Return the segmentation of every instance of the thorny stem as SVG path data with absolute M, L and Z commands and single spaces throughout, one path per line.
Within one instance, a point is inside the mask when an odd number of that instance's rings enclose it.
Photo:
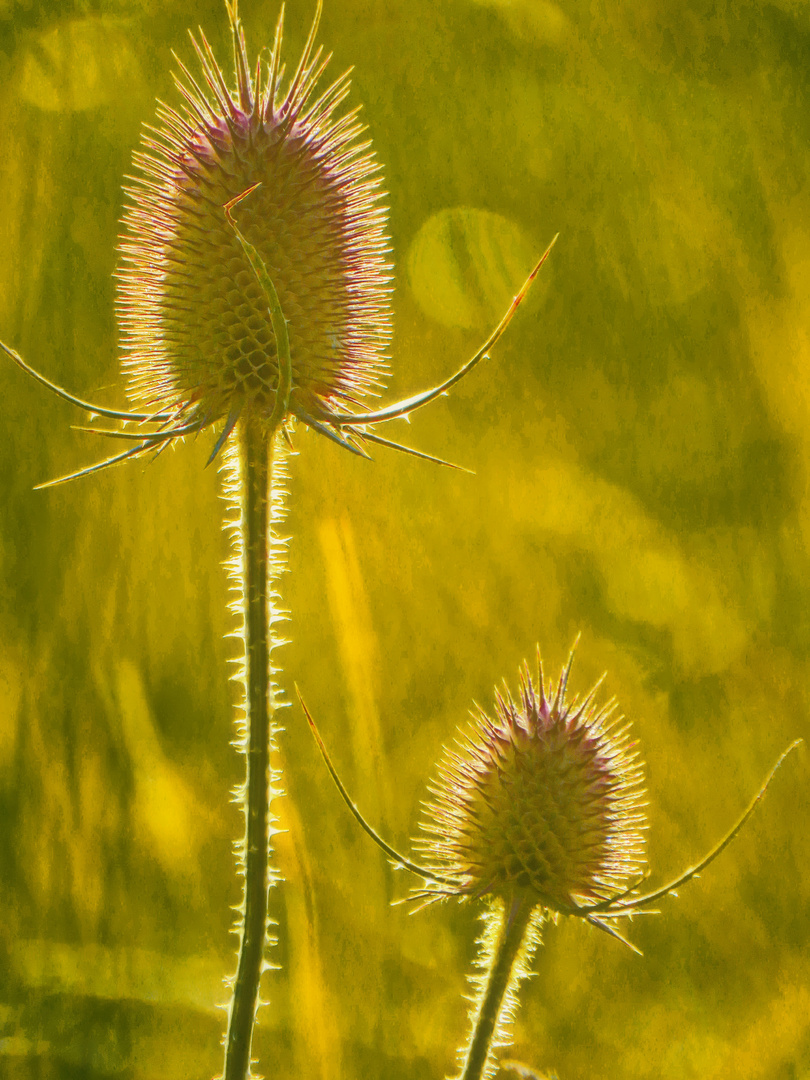
M 272 720 L 277 704 L 269 655 L 274 647 L 273 622 L 280 616 L 272 583 L 282 568 L 281 548 L 271 529 L 281 516 L 282 486 L 282 426 L 287 413 L 291 384 L 291 360 L 287 324 L 274 286 L 258 253 L 244 238 L 231 215 L 232 208 L 259 185 L 255 185 L 226 205 L 225 213 L 251 265 L 267 300 L 276 339 L 279 379 L 274 410 L 269 419 L 246 414 L 236 426 L 239 521 L 236 543 L 241 579 L 241 610 L 244 636 L 245 734 L 247 773 L 245 790 L 244 905 L 240 952 L 229 1015 L 223 1080 L 245 1080 L 250 1074 L 251 1048 L 267 934 L 268 889 L 271 883 L 270 856 L 271 819 L 270 812 L 271 783 L 270 754 L 276 732 Z M 228 490 L 233 495 L 233 477 Z
M 243 625 L 244 641 L 245 722 L 244 741 L 247 763 L 247 775 L 244 796 L 246 823 L 243 854 L 244 904 L 240 951 L 229 1016 L 223 1080 L 243 1080 L 250 1075 L 250 1054 L 267 934 L 268 889 L 271 883 L 270 848 L 272 819 L 270 813 L 271 785 L 270 754 L 275 732 L 273 717 L 277 705 L 270 665 L 270 654 L 273 644 L 274 594 L 271 581 L 280 568 L 271 531 L 274 516 L 274 495 L 278 498 L 280 485 L 274 482 L 274 472 L 278 469 L 280 448 L 264 424 L 248 416 L 238 424 L 236 443 L 238 458 L 240 517 L 237 545 L 241 564 Z
M 485 980 L 474 1020 L 472 1033 L 463 1070 L 459 1080 L 479 1080 L 491 1074 L 489 1066 L 496 1035 L 506 1013 L 507 1017 L 510 1001 L 521 975 L 525 974 L 526 952 L 531 951 L 536 941 L 536 933 L 532 934 L 530 927 L 536 906 L 528 897 L 516 895 L 508 902 L 504 912 L 494 917 L 498 920 L 495 927 L 489 927 L 484 943 L 486 969 Z M 492 930 L 496 931 L 493 938 L 488 937 Z

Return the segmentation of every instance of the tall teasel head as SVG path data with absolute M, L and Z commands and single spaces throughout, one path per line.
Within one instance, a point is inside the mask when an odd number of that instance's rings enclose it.
M 366 399 L 381 387 L 391 335 L 391 268 L 379 169 L 355 109 L 335 116 L 350 90 L 346 72 L 319 93 L 317 87 L 329 59 L 314 44 L 321 11 L 321 0 L 299 63 L 287 82 L 281 58 L 283 8 L 269 55 L 252 70 L 235 0 L 226 1 L 234 43 L 235 78 L 231 89 L 204 35 L 190 36 L 202 69 L 201 84 L 179 60 L 181 76 L 174 78 L 184 103 L 177 109 L 159 103 L 156 126 L 147 127 L 134 163 L 120 242 L 117 313 L 132 410 L 120 410 L 86 401 L 48 379 L 1 340 L 0 351 L 49 390 L 92 416 L 121 421 L 119 429 L 87 429 L 131 444 L 128 449 L 39 486 L 53 486 L 156 451 L 213 425 L 220 427 L 213 460 L 241 418 L 262 424 L 269 435 L 294 417 L 357 455 L 368 457 L 366 443 L 380 444 L 443 464 L 448 462 L 381 436 L 375 426 L 409 414 L 440 397 L 487 357 L 503 334 L 557 240 L 553 238 L 487 340 L 457 371 L 429 389 L 370 410 Z
M 496 692 L 494 719 L 478 708 L 464 742 L 444 754 L 421 825 L 422 837 L 417 844 L 427 869 L 439 884 L 426 890 L 438 898 L 448 894 L 510 898 L 519 895 L 552 912 L 571 913 L 614 897 L 640 876 L 644 865 L 645 796 L 642 765 L 627 722 L 617 715 L 614 700 L 600 707 L 594 703 L 599 683 L 581 700 L 565 701 L 573 652 L 555 688 L 545 686 L 539 655 L 536 685 L 526 667 L 520 673 L 520 695 L 516 702 L 507 689 Z
M 210 423 L 243 410 L 255 416 L 272 415 L 280 376 L 277 345 L 265 293 L 223 208 L 250 190 L 238 209 L 239 229 L 271 276 L 288 327 L 292 372 L 289 412 L 318 419 L 357 403 L 379 384 L 391 331 L 388 248 L 378 166 L 355 110 L 336 118 L 335 113 L 350 91 L 346 72 L 319 94 L 315 90 L 328 62 L 314 46 L 320 6 L 295 73 L 287 83 L 281 61 L 282 11 L 270 56 L 252 69 L 235 2 L 228 5 L 234 44 L 235 88 L 230 89 L 204 34 L 191 38 L 203 72 L 202 86 L 181 62 L 176 84 L 185 102 L 179 109 L 158 105 L 159 126 L 146 128 L 128 194 L 118 276 L 118 312 L 130 398 L 147 412 L 171 411 L 174 421 Z

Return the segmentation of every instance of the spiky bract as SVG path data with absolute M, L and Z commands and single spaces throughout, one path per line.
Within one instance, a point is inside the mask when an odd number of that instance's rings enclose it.
M 570 660 L 553 692 L 549 685 L 547 694 L 538 657 L 537 688 L 526 667 L 521 673 L 519 702 L 514 701 L 507 690 L 496 692 L 495 719 L 479 709 L 464 743 L 444 755 L 422 825 L 423 838 L 417 844 L 441 884 L 425 891 L 434 895 L 525 896 L 532 902 L 553 911 L 570 913 L 585 903 L 600 902 L 621 892 L 643 867 L 645 829 L 643 767 L 629 733 L 630 725 L 615 715 L 614 701 L 598 708 L 593 704 L 598 684 L 580 701 L 565 702 Z
M 390 339 L 389 268 L 386 263 L 385 209 L 380 206 L 378 164 L 358 137 L 363 130 L 354 110 L 336 120 L 333 113 L 349 93 L 348 72 L 315 98 L 315 87 L 328 61 L 313 46 L 317 17 L 295 74 L 285 86 L 281 61 L 281 18 L 267 63 L 258 62 L 252 74 L 235 3 L 230 8 L 237 86 L 231 91 L 203 34 L 192 40 L 204 74 L 203 89 L 184 66 L 176 83 L 185 103 L 179 111 L 161 104 L 157 113 L 160 126 L 145 131 L 123 223 L 118 309 L 130 397 L 143 409 L 167 412 L 203 426 L 244 409 L 259 416 L 272 414 L 279 373 L 275 340 L 265 294 L 222 207 L 260 183 L 238 206 L 239 231 L 255 248 L 273 280 L 288 324 L 293 373 L 289 411 L 317 418 L 358 401 L 377 384 L 385 368 L 384 351 Z

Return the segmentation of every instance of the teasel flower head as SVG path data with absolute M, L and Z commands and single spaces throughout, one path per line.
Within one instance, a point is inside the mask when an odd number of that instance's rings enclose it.
M 544 685 L 540 655 L 536 682 L 526 666 L 520 673 L 520 696 L 514 701 L 507 688 L 496 692 L 494 718 L 479 708 L 462 743 L 444 754 L 425 809 L 418 847 L 423 867 L 440 883 L 434 890 L 435 899 L 448 895 L 509 898 L 520 894 L 548 911 L 569 914 L 620 894 L 643 874 L 646 821 L 642 763 L 628 724 L 616 711 L 616 702 L 596 705 L 597 684 L 583 699 L 565 700 L 573 652 L 555 688 Z
M 130 399 L 144 412 L 174 410 L 174 420 L 215 422 L 243 408 L 253 414 L 271 416 L 280 379 L 277 346 L 266 296 L 224 208 L 249 192 L 238 208 L 239 229 L 269 272 L 287 323 L 292 367 L 289 412 L 322 419 L 336 408 L 355 405 L 379 385 L 391 332 L 389 244 L 381 201 L 379 169 L 355 110 L 335 116 L 350 91 L 347 72 L 318 93 L 318 84 L 328 62 L 314 46 L 317 16 L 294 75 L 285 82 L 281 56 L 282 22 L 280 16 L 270 56 L 251 67 L 235 1 L 228 9 L 234 41 L 235 87 L 230 88 L 202 31 L 191 39 L 202 70 L 202 84 L 181 62 L 176 84 L 184 102 L 178 109 L 159 104 L 158 126 L 146 128 L 127 195 L 131 201 L 123 219 L 117 305 Z
M 413 859 L 400 854 L 364 817 L 341 780 L 300 692 L 298 698 L 325 764 L 343 800 L 356 822 L 393 863 L 423 880 L 407 898 L 422 905 L 448 899 L 489 899 L 497 909 L 517 905 L 534 913 L 541 922 L 547 916 L 572 915 L 582 919 L 639 952 L 617 929 L 618 920 L 658 912 L 654 906 L 705 871 L 738 835 L 762 799 L 781 764 L 803 740 L 797 739 L 780 755 L 749 804 L 725 835 L 698 861 L 667 882 L 643 894 L 640 887 L 648 875 L 645 868 L 646 800 L 642 763 L 628 723 L 616 711 L 615 700 L 596 706 L 601 679 L 583 699 L 565 700 L 574 653 L 573 649 L 556 687 L 545 684 L 538 650 L 536 680 L 525 665 L 520 673 L 520 695 L 515 702 L 507 689 L 496 691 L 495 719 L 477 707 L 463 740 L 441 757 L 424 810 Z
M 49 390 L 91 415 L 122 422 L 115 430 L 94 426 L 87 430 L 131 443 L 127 450 L 39 486 L 53 486 L 156 451 L 212 426 L 219 431 L 209 464 L 242 418 L 289 437 L 295 419 L 361 457 L 369 457 L 366 444 L 377 443 L 447 466 L 447 461 L 380 436 L 375 426 L 408 415 L 442 395 L 487 357 L 506 329 L 554 245 L 555 235 L 485 343 L 456 371 L 435 386 L 392 403 L 369 409 L 369 399 L 382 387 L 391 335 L 391 267 L 380 171 L 355 109 L 338 112 L 349 92 L 348 71 L 321 90 L 319 84 L 329 60 L 315 44 L 321 0 L 298 65 L 288 80 L 281 59 L 283 7 L 269 54 L 252 68 L 235 0 L 226 3 L 233 37 L 235 73 L 231 87 L 202 31 L 190 37 L 203 74 L 199 81 L 179 59 L 175 82 L 183 102 L 175 108 L 159 102 L 156 125 L 146 127 L 129 182 L 119 250 L 117 313 L 131 410 L 112 409 L 80 398 L 47 378 L 1 340 L 0 351 Z

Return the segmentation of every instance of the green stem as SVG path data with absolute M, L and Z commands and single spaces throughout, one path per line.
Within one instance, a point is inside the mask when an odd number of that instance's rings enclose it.
M 495 1037 L 505 1007 L 512 995 L 529 959 L 528 955 L 536 943 L 537 935 L 530 930 L 534 905 L 525 898 L 517 896 L 508 902 L 505 912 L 494 916 L 498 921 L 493 940 L 487 935 L 486 975 L 475 1016 L 472 1033 L 462 1074 L 459 1080 L 479 1080 L 487 1075 Z
M 270 754 L 274 744 L 273 715 L 277 706 L 269 656 L 276 643 L 272 628 L 277 611 L 272 583 L 283 567 L 283 554 L 273 535 L 272 526 L 282 517 L 282 465 L 281 430 L 288 411 L 292 382 L 292 371 L 288 328 L 275 287 L 257 250 L 244 238 L 232 215 L 232 208 L 255 190 L 255 184 L 224 206 L 225 214 L 264 293 L 275 336 L 278 364 L 278 384 L 271 416 L 254 416 L 248 406 L 237 426 L 236 450 L 228 458 L 231 471 L 226 484 L 226 498 L 236 501 L 238 512 L 236 561 L 230 567 L 242 597 L 237 609 L 243 620 L 245 703 L 245 750 L 247 757 L 245 800 L 246 829 L 243 858 L 245 880 L 243 921 L 240 951 L 227 1032 L 223 1080 L 246 1080 L 250 1075 L 251 1049 L 267 935 L 268 890 L 270 885 L 271 787 Z
M 273 517 L 274 434 L 268 435 L 267 425 L 248 416 L 237 427 L 240 510 L 242 601 L 245 647 L 244 671 L 247 774 L 245 806 L 246 826 L 244 849 L 244 919 L 226 1041 L 224 1080 L 244 1080 L 250 1073 L 250 1054 L 266 940 L 268 896 L 270 881 L 270 754 L 274 733 L 272 719 L 276 706 L 275 691 L 270 672 L 272 586 L 278 557 L 272 547 L 271 524 Z

